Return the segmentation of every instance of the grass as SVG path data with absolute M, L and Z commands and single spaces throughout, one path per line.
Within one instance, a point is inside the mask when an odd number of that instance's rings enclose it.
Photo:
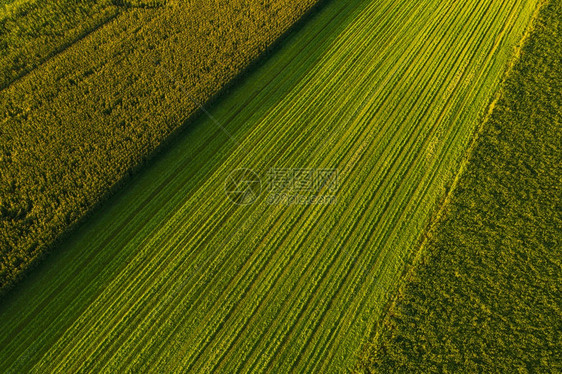
M 443 197 L 483 112 L 538 3 L 489 0 L 462 2 L 436 1 L 429 4 L 382 0 L 355 2 L 329 2 L 284 47 L 212 109 L 211 114 L 223 128 L 204 116 L 192 123 L 174 145 L 132 180 L 130 186 L 113 198 L 7 298 L 0 308 L 0 371 L 91 371 L 122 372 L 135 370 L 253 372 L 337 372 L 349 368 L 394 288 L 437 203 Z M 248 206 L 236 206 L 225 197 L 224 182 L 232 170 L 239 168 L 255 169 L 263 181 L 271 168 L 338 168 L 341 177 L 335 205 L 268 205 L 262 199 Z
M 553 373 L 562 371 L 561 347 L 562 311 L 560 307 L 562 276 L 562 190 L 562 61 L 562 3 L 549 0 L 542 8 L 517 62 L 502 87 L 501 92 L 490 116 L 484 124 L 475 147 L 442 216 L 432 229 L 428 241 L 423 248 L 420 263 L 415 265 L 377 330 L 375 337 L 363 354 L 357 369 L 363 372 L 452 372 Z

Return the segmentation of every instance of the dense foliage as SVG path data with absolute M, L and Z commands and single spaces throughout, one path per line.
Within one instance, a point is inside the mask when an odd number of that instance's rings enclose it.
M 366 351 L 358 370 L 368 372 L 453 372 L 549 373 L 562 371 L 562 62 L 562 1 L 552 1 L 543 7 L 529 39 L 525 43 L 521 57 L 506 81 L 497 104 L 485 126 L 451 201 L 422 254 L 422 262 L 412 272 L 381 326 L 373 343 Z
M 94 30 L 117 15 L 119 10 L 110 0 L 79 1 L 73 0 L 13 0 L 0 4 L 0 89 L 5 87 L 46 60 Z
M 315 4 L 316 0 L 270 0 L 236 1 L 216 0 L 183 2 L 169 1 L 165 4 L 148 1 L 111 2 L 124 11 L 91 34 L 73 44 L 0 92 L 0 288 L 10 283 L 59 236 L 103 198 L 114 185 L 134 169 L 196 110 L 243 70 Z M 5 83 L 74 38 L 77 23 L 83 32 L 92 20 L 106 18 L 112 12 L 100 0 L 98 11 L 91 20 L 85 21 L 96 8 L 91 2 L 76 2 L 81 5 L 65 7 L 66 1 L 38 1 L 29 5 L 21 4 L 11 13 L 4 10 L 4 57 L 12 62 L 3 67 Z M 61 25 L 62 38 L 49 39 L 53 25 Z M 37 56 L 21 66 L 17 62 L 28 56 L 31 49 L 38 52 Z M 46 48 L 34 49 L 45 41 Z M 81 14 L 85 19 L 79 22 L 77 14 Z M 18 32 L 24 26 L 31 29 Z

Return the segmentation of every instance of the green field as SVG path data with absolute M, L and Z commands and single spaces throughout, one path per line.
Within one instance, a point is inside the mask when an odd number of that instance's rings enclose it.
M 331 1 L 275 54 L 210 110 L 212 118 L 202 117 L 190 124 L 170 148 L 133 179 L 130 185 L 104 206 L 11 294 L 0 307 L 0 371 L 69 372 L 185 371 L 192 372 L 338 372 L 350 367 L 395 287 L 437 204 L 442 200 L 478 124 L 500 82 L 501 77 L 536 8 L 538 1 L 477 0 L 462 2 L 449 0 L 420 3 L 406 1 L 368 0 L 352 2 Z M 334 204 L 298 205 L 268 204 L 262 199 L 245 206 L 234 205 L 225 195 L 225 179 L 237 168 L 253 169 L 265 182 L 268 171 L 277 168 L 327 168 L 339 170 L 339 187 Z
M 416 263 L 376 332 L 376 336 L 367 348 L 357 369 L 364 372 L 388 373 L 393 372 L 423 373 L 436 372 L 562 373 L 562 65 L 562 3 L 554 0 L 544 5 L 521 52 L 521 56 L 506 80 L 493 111 L 485 123 L 463 173 L 441 217 L 430 232 L 429 239 L 422 248 L 421 261 Z

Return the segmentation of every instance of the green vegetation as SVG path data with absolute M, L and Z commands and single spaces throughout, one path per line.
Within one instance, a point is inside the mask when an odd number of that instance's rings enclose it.
M 316 0 L 284 0 L 167 2 L 169 6 L 153 8 L 155 1 L 129 2 L 122 7 L 124 11 L 96 31 L 83 38 L 0 92 L 0 243 L 0 291 L 14 282 L 57 238 L 101 201 L 116 184 L 121 181 L 198 109 L 198 103 L 205 103 L 246 68 L 315 4 Z M 87 17 L 90 11 L 95 13 L 92 23 L 115 14 L 104 3 L 73 1 L 74 6 L 65 6 L 66 0 L 50 1 L 43 1 L 10 3 L 17 11 L 2 11 L 16 18 L 15 26 L 32 28 L 24 32 L 10 26 L 4 35 L 9 46 L 6 59 L 21 54 L 29 57 L 29 50 L 38 51 L 37 59 L 29 58 L 29 68 L 89 27 L 80 17 Z M 50 28 L 45 22 L 65 35 L 47 40 Z M 19 73 L 9 63 L 1 71 Z M 34 27 L 40 28 L 43 34 L 35 37 Z M 35 46 L 46 42 L 44 50 Z M 81 31 L 73 26 L 77 21 Z
M 407 372 L 412 373 L 447 372 L 562 373 L 562 59 L 562 2 L 551 1 L 542 8 L 531 34 L 524 44 L 521 56 L 506 80 L 498 100 L 478 139 L 475 148 L 444 212 L 431 233 L 421 255 L 421 263 L 415 266 L 377 331 L 375 339 L 365 352 L 357 370 L 365 372 Z
M 438 201 L 442 198 L 507 64 L 534 11 L 537 2 L 491 0 L 415 2 L 407 0 L 331 1 L 275 54 L 212 109 L 212 119 L 200 117 L 162 154 L 74 234 L 0 306 L 0 371 L 69 372 L 134 372 L 138 371 L 187 372 L 339 372 L 349 367 L 393 290 Z M 338 168 L 341 177 L 335 205 L 267 205 L 262 199 L 246 206 L 234 205 L 224 192 L 226 177 L 238 167 L 255 170 L 263 180 L 272 168 Z M 153 112 L 175 123 L 174 111 L 186 96 L 150 93 Z M 108 95 L 105 107 L 115 116 L 127 114 L 121 107 L 139 95 L 114 103 Z M 163 74 L 148 83 L 168 87 L 178 83 Z M 153 123 L 140 117 L 136 123 L 140 135 Z M 172 76 L 190 80 L 167 64 Z M 169 52 L 158 54 L 162 60 L 176 58 Z M 132 150 L 144 143 L 135 140 L 128 143 Z M 113 161 L 119 152 L 103 153 Z M 89 175 L 76 168 L 82 181 Z M 179 65 L 187 56 L 173 61 Z
M 64 49 L 118 15 L 118 8 L 114 6 L 110 0 L 79 1 L 75 0 L 14 0 L 8 1 L 2 0 L 0 4 L 0 89 L 5 88 L 16 79 L 35 68 L 46 60 Z

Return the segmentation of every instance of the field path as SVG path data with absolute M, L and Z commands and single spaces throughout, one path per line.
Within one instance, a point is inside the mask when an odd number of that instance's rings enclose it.
M 367 338 L 435 208 L 444 195 L 471 138 L 536 7 L 538 0 L 437 0 L 425 3 L 400 0 L 329 1 L 299 32 L 210 111 L 220 126 L 207 117 L 198 119 L 189 129 L 87 222 L 0 306 L 0 372 L 134 372 L 150 370 L 164 372 L 340 372 L 353 364 L 360 347 Z M 330 204 L 267 204 L 267 175 L 273 169 L 303 169 L 338 169 L 337 191 L 320 190 L 320 194 L 337 198 Z M 225 197 L 225 179 L 238 168 L 254 170 L 265 188 L 256 203 L 238 206 Z

